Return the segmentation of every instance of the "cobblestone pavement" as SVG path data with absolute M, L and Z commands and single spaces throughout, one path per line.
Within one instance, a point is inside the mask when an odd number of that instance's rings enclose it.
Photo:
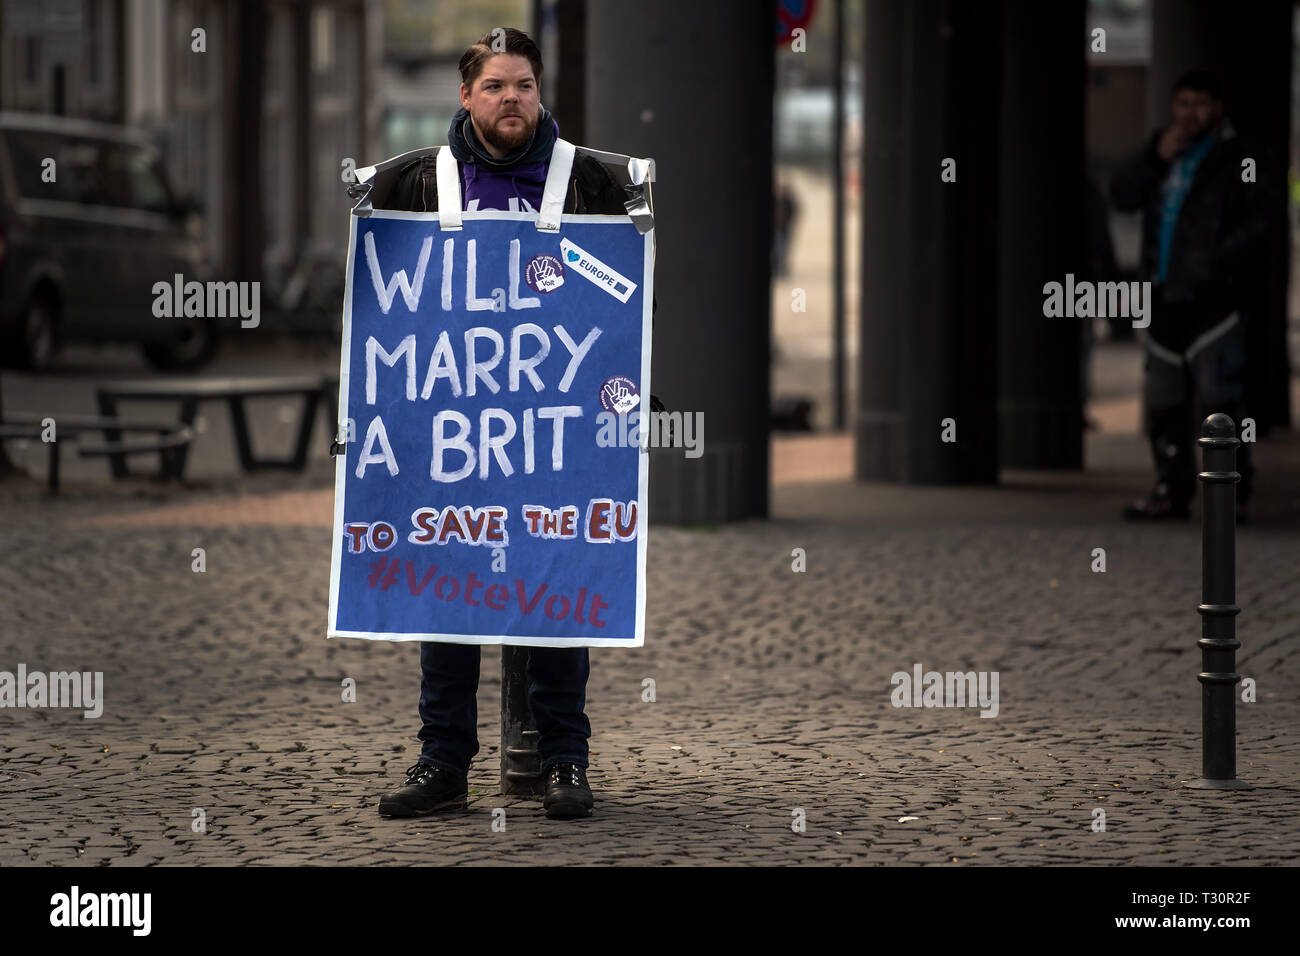
M 0 709 L 0 865 L 445 863 L 480 864 L 1294 864 L 1300 857 L 1300 682 L 1298 590 L 1300 571 L 1300 450 L 1294 442 L 1260 446 L 1260 509 L 1238 537 L 1239 670 L 1258 681 L 1258 702 L 1238 704 L 1239 774 L 1258 788 L 1247 793 L 1186 790 L 1179 784 L 1199 774 L 1199 526 L 1129 527 L 1116 519 L 1118 503 L 1147 484 L 1136 438 L 1092 437 L 1089 475 L 1008 473 L 1001 488 L 918 488 L 836 482 L 778 487 L 772 520 L 698 529 L 654 528 L 650 534 L 648 640 L 640 650 L 595 649 L 588 695 L 596 814 L 587 821 L 547 821 L 538 802 L 498 797 L 499 650 L 485 648 L 479 713 L 482 749 L 472 771 L 470 812 L 406 821 L 380 819 L 375 802 L 417 757 L 418 647 L 324 637 L 329 557 L 328 464 L 319 462 L 307 476 L 256 476 L 181 490 L 126 483 L 87 486 L 52 501 L 36 483 L 0 486 L 0 669 L 104 671 L 105 713 L 92 721 L 71 710 Z M 999 672 L 1000 710 L 893 708 L 890 677 L 914 667 Z M 194 547 L 206 548 L 207 573 L 190 571 Z M 1089 570 L 1095 547 L 1106 548 L 1107 573 Z M 357 702 L 341 701 L 342 678 L 356 679 Z M 807 572 L 793 573 L 791 549 L 806 549 Z M 642 678 L 655 678 L 657 700 L 642 702 Z M 506 809 L 506 832 L 492 830 L 495 807 Z M 203 809 L 207 832 L 192 831 L 192 811 Z M 1105 832 L 1092 831 L 1095 809 L 1105 810 Z M 791 829 L 796 809 L 806 816 L 806 832 Z

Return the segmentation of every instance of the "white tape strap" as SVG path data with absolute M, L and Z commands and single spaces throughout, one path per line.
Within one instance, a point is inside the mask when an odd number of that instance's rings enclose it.
M 576 149 L 573 144 L 563 139 L 557 139 L 553 146 L 537 224 L 538 231 L 555 232 L 559 230 L 563 208 L 568 189 Z
M 449 146 L 444 146 L 437 152 L 436 167 L 439 219 L 441 230 L 457 230 L 462 228 L 462 202 L 459 166 Z

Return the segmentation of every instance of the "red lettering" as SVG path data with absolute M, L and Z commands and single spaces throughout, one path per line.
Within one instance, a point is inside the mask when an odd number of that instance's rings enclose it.
M 412 596 L 419 596 L 425 588 L 437 570 L 437 566 L 430 566 L 417 586 L 415 578 L 415 567 L 412 561 L 406 559 L 405 563 L 408 587 Z
M 487 518 L 486 513 L 479 509 L 475 509 L 467 507 L 462 509 L 462 520 L 469 530 L 471 543 L 479 541 L 482 530 Z M 477 511 L 477 518 L 474 517 Z
M 562 620 L 568 615 L 571 607 L 571 602 L 566 596 L 554 594 L 547 599 L 545 606 L 545 613 L 548 618 L 555 620 Z M 554 610 L 554 606 L 558 599 L 561 604 L 562 610 L 557 614 Z
M 484 602 L 487 607 L 496 610 L 505 610 L 508 597 L 508 590 L 504 585 L 495 584 L 487 587 L 484 596 Z
M 557 534 L 558 530 L 558 515 L 548 510 L 543 517 L 542 526 L 543 534 L 547 536 L 553 536 Z
M 597 616 L 600 610 L 606 609 L 610 606 L 601 599 L 600 594 L 595 594 L 592 600 L 590 623 L 597 627 L 602 627 L 606 626 L 606 622 L 599 620 Z
M 538 533 L 538 521 L 544 513 L 544 509 L 538 508 L 525 508 L 522 515 L 529 524 L 529 533 L 535 535 Z
M 574 620 L 581 622 L 583 618 L 583 613 L 586 596 L 586 587 L 579 587 L 577 602 L 574 614 Z
M 610 504 L 608 500 L 593 500 L 589 506 L 589 518 L 587 538 L 592 541 L 607 541 L 611 539 L 607 525 Z
M 437 529 L 436 525 L 438 513 L 437 509 L 431 508 L 421 508 L 414 513 L 412 517 L 413 524 L 422 531 L 411 534 L 408 539 L 414 544 L 431 544 L 435 539 Z
M 473 594 L 476 589 L 483 586 L 484 582 L 478 578 L 473 572 L 469 572 L 464 594 L 465 603 L 471 606 L 481 606 L 479 601 L 473 600 Z
M 450 534 L 454 532 L 462 541 L 465 541 L 465 535 L 459 519 L 455 511 L 450 508 L 446 508 L 443 514 L 441 529 L 439 534 L 438 543 L 442 544 L 446 542 Z
M 376 562 L 371 563 L 371 571 L 367 578 L 369 587 L 374 588 L 378 583 L 381 591 L 387 591 L 390 586 L 395 583 L 402 566 L 401 562 L 394 560 L 390 562 L 388 558 L 381 558 Z
M 517 596 L 521 612 L 526 615 L 531 614 L 547 588 L 545 583 L 541 584 L 530 601 L 525 604 L 525 589 L 523 579 L 516 579 Z
M 499 542 L 504 540 L 503 530 L 501 524 L 506 515 L 505 509 L 497 507 L 487 508 L 489 516 L 489 521 L 485 536 L 486 541 Z
M 576 534 L 574 525 L 575 525 L 577 514 L 576 508 L 566 508 L 561 512 L 560 533 L 563 537 L 572 537 Z
M 396 531 L 391 525 L 385 522 L 376 522 L 369 527 L 368 538 L 371 548 L 377 552 L 388 550 L 396 542 Z
M 349 549 L 350 553 L 362 553 L 365 549 L 364 539 L 369 525 L 365 523 L 353 523 L 345 526 L 345 533 L 353 539 L 349 542 Z
M 460 584 L 458 579 L 448 575 L 444 575 L 437 580 L 434 585 L 435 591 L 435 595 L 441 599 L 448 601 L 454 600 L 460 590 Z M 444 582 L 451 581 L 452 589 L 450 594 L 444 594 Z
M 622 519 L 625 506 L 621 503 L 615 505 L 615 535 L 622 540 L 627 540 L 633 537 L 636 528 L 637 510 L 637 504 L 634 500 L 626 505 L 630 518 L 628 524 L 624 526 Z

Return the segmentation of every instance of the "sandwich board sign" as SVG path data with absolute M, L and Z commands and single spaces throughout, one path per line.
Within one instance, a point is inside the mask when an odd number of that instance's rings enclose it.
M 339 407 L 347 441 L 337 458 L 328 629 L 329 637 L 547 646 L 642 646 L 644 638 L 648 460 L 638 421 L 649 406 L 653 281 L 653 233 L 640 233 L 629 216 L 560 214 L 569 165 L 553 161 L 541 212 L 460 211 L 459 190 L 444 204 L 448 214 L 374 210 L 351 219 L 344 308 Z

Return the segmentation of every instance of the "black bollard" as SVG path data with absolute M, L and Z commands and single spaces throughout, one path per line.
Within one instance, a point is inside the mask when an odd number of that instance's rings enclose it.
M 1202 602 L 1197 609 L 1203 619 L 1203 632 L 1198 644 L 1202 652 L 1202 672 L 1197 676 L 1202 685 L 1203 759 L 1202 776 L 1186 784 L 1191 788 L 1236 790 L 1254 788 L 1235 777 L 1235 726 L 1236 686 L 1242 678 L 1235 671 L 1235 652 L 1240 646 L 1236 634 L 1235 571 L 1236 486 L 1241 477 L 1236 470 L 1236 450 L 1239 444 L 1231 417 L 1216 412 L 1205 419 L 1198 443 L 1203 449 L 1203 471 L 1197 476 L 1203 487 Z
M 526 797 L 543 794 L 545 790 L 537 747 L 538 736 L 528 699 L 527 667 L 530 648 L 525 646 L 502 645 L 501 760 L 500 789 L 501 795 Z

